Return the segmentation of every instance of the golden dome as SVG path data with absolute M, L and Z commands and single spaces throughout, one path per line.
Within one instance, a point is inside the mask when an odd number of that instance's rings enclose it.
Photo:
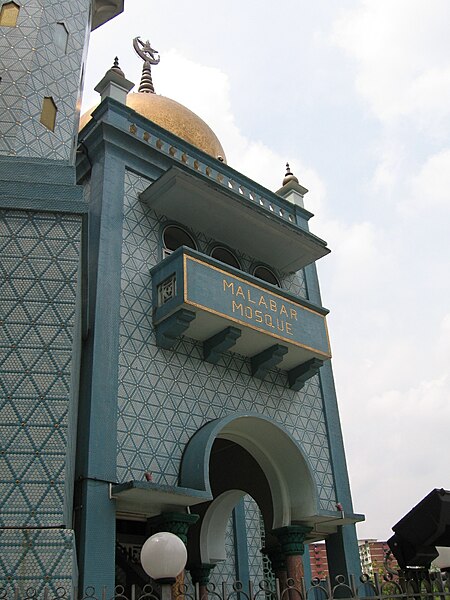
M 217 137 L 209 126 L 197 115 L 179 103 L 169 98 L 153 93 L 138 92 L 128 94 L 126 103 L 128 107 L 134 110 L 140 115 L 148 119 L 215 158 L 222 157 L 226 163 L 224 151 Z M 89 109 L 80 119 L 80 131 L 90 119 L 93 109 Z

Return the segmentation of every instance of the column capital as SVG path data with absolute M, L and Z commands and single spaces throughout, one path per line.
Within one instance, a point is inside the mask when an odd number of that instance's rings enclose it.
M 306 536 L 312 529 L 311 527 L 300 525 L 290 525 L 272 530 L 272 533 L 278 538 L 282 552 L 285 556 L 302 555 L 304 554 L 304 543 Z
M 194 585 L 198 583 L 201 586 L 206 586 L 209 582 L 211 572 L 214 568 L 216 564 L 207 563 L 203 563 L 199 565 L 194 565 L 188 568 L 189 572 L 190 572 L 192 581 Z
M 197 522 L 199 518 L 199 515 L 185 513 L 171 512 L 166 512 L 157 516 L 149 518 L 147 521 L 147 528 L 150 535 L 158 532 L 167 531 L 176 535 L 187 545 L 187 536 L 189 527 Z

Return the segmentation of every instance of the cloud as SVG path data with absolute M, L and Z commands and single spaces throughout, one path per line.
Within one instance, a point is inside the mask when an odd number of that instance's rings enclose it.
M 441 218 L 443 210 L 448 213 L 450 209 L 449 195 L 450 185 L 450 149 L 445 149 L 428 157 L 417 173 L 412 178 L 410 186 L 411 193 L 410 200 L 407 207 L 402 203 L 403 210 L 409 210 L 413 209 L 417 212 L 435 213 L 437 212 Z
M 353 483 L 366 513 L 367 523 L 358 526 L 361 535 L 371 537 L 374 531 L 384 532 L 383 538 L 391 534 L 389 529 L 433 488 L 448 487 L 446 460 L 447 453 L 441 450 L 448 447 L 448 423 L 450 419 L 450 406 L 448 402 L 449 382 L 446 374 L 438 378 L 424 381 L 404 391 L 392 389 L 366 399 L 366 418 L 371 424 L 370 428 L 361 423 L 360 436 L 354 436 L 349 455 Z
M 355 84 L 358 92 L 365 100 L 374 114 L 383 122 L 390 122 L 401 117 L 408 117 L 417 129 L 430 129 L 437 135 L 450 114 L 450 58 L 448 54 L 448 24 L 450 17 L 450 4 L 445 0 L 434 0 L 425 6 L 422 0 L 365 0 L 335 22 L 331 37 L 332 43 L 343 49 L 354 61 L 357 71 Z

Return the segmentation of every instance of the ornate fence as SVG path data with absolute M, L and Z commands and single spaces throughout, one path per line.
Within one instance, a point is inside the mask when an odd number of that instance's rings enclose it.
M 347 582 L 343 576 L 337 576 L 334 581 L 314 579 L 308 584 L 303 578 L 297 587 L 291 579 L 282 591 L 278 580 L 264 580 L 255 585 L 245 586 L 237 580 L 233 585 L 223 583 L 220 587 L 210 584 L 201 590 L 197 583 L 194 589 L 184 585 L 172 590 L 172 600 L 392 600 L 450 600 L 450 580 L 445 573 L 418 573 L 412 577 L 402 576 L 401 571 L 398 579 L 389 574 L 383 578 L 376 575 L 371 580 L 366 574 L 358 578 L 352 577 Z M 99 589 L 87 587 L 82 594 L 76 589 L 70 589 L 64 586 L 56 587 L 43 583 L 39 586 L 30 586 L 26 583 L 14 582 L 1 582 L 0 587 L 0 600 L 161 600 L 160 590 L 158 586 L 153 587 L 149 584 L 140 589 L 133 585 L 128 591 L 122 586 L 117 586 L 112 594 L 106 587 Z

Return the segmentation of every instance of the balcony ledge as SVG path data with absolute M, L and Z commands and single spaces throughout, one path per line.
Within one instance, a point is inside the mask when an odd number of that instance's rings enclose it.
M 325 242 L 297 224 L 284 219 L 238 191 L 238 189 L 227 188 L 192 171 L 173 166 L 139 195 L 141 200 L 157 213 L 184 224 L 194 230 L 205 231 L 214 239 L 251 256 L 258 260 L 284 272 L 294 272 L 330 253 Z M 280 203 L 285 201 L 278 197 Z

